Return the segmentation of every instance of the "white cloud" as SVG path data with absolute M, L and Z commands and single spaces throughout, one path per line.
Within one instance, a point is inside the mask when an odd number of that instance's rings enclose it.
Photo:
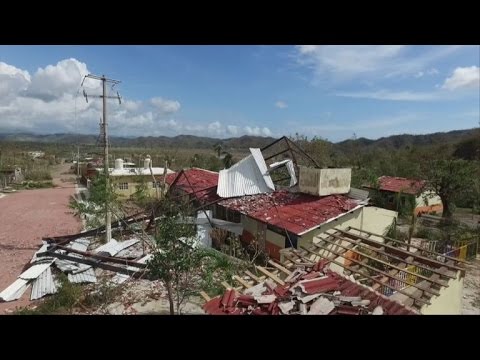
M 216 135 L 219 135 L 223 133 L 223 128 L 222 124 L 218 121 L 216 121 L 209 124 L 208 125 L 208 133 Z
M 471 88 L 479 87 L 480 83 L 480 68 L 476 66 L 472 66 L 470 67 L 457 67 L 454 71 L 452 75 L 446 79 L 442 87 L 443 89 L 452 90 Z
M 238 127 L 234 125 L 228 125 L 227 127 L 227 131 L 229 135 L 236 136 L 238 133 Z
M 423 71 L 419 71 L 418 73 L 414 75 L 415 78 L 419 78 L 424 76 L 424 72 Z
M 279 102 L 278 100 L 275 104 L 275 106 L 278 108 L 283 109 L 288 107 L 288 105 L 284 102 L 279 100 Z
M 178 101 L 174 100 L 163 99 L 162 97 L 155 97 L 150 100 L 152 105 L 154 106 L 162 112 L 165 113 L 174 113 L 180 110 L 181 105 Z
M 313 70 L 315 82 L 327 79 L 340 80 L 348 80 L 363 76 L 382 78 L 408 74 L 419 77 L 426 75 L 424 74 L 434 75 L 437 69 L 425 70 L 430 64 L 459 50 L 462 46 L 445 46 L 431 47 L 412 56 L 412 46 L 394 45 L 357 45 L 353 46 L 337 45 L 318 46 L 314 45 L 301 45 L 296 47 L 296 53 L 294 57 L 301 66 L 305 66 Z
M 27 89 L 30 84 L 31 78 L 28 72 L 17 68 L 3 62 L 0 62 L 0 102 L 7 97 L 15 96 L 19 93 Z
M 65 59 L 39 69 L 31 76 L 27 71 L 0 61 L 0 132 L 13 132 L 26 131 L 40 133 L 60 133 L 64 132 L 94 134 L 98 134 L 100 119 L 102 115 L 102 100 L 93 96 L 101 94 L 101 82 L 86 78 L 84 88 L 91 97 L 87 103 L 81 93 L 80 85 L 84 75 L 89 73 L 87 65 L 75 59 Z M 250 126 L 248 132 L 243 125 L 223 125 L 221 121 L 192 121 L 177 118 L 177 113 L 181 106 L 179 101 L 162 97 L 155 97 L 150 99 L 138 100 L 124 98 L 121 104 L 114 100 L 108 100 L 108 116 L 109 134 L 113 136 L 172 136 L 180 134 L 189 134 L 202 136 L 223 137 L 240 136 L 247 133 L 262 136 L 271 136 L 271 130 L 265 127 Z
M 32 78 L 31 83 L 26 93 L 28 96 L 38 98 L 47 101 L 51 101 L 59 98 L 67 94 L 75 94 L 80 86 L 84 76 L 89 73 L 86 64 L 72 58 L 59 61 L 56 65 L 49 65 L 44 68 L 39 68 Z M 92 90 L 100 88 L 100 82 L 92 79 L 87 79 L 84 83 L 85 88 Z
M 269 128 L 265 127 L 261 128 L 257 126 L 255 127 L 245 126 L 245 128 L 244 129 L 247 135 L 256 136 L 271 136 L 272 134 L 271 130 Z
M 381 91 L 369 92 L 345 92 L 335 94 L 339 96 L 357 98 L 366 98 L 380 100 L 403 101 L 421 101 L 438 100 L 441 98 L 440 94 L 432 92 L 421 92 L 399 91 L 395 92 L 386 90 L 379 90 Z
M 263 135 L 267 136 L 271 136 L 272 134 L 271 130 L 269 128 L 265 127 L 261 129 L 263 130 L 262 131 Z

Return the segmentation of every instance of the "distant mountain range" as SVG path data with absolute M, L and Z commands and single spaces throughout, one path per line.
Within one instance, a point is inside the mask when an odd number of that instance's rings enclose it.
M 224 149 L 247 149 L 251 147 L 264 147 L 276 139 L 271 137 L 245 136 L 235 138 L 221 139 L 188 135 L 179 135 L 174 137 L 161 136 L 157 137 L 138 137 L 134 138 L 118 137 L 110 137 L 110 143 L 116 147 L 128 147 L 149 148 L 153 147 L 172 148 L 210 149 L 219 142 Z M 375 148 L 398 149 L 410 146 L 418 147 L 439 144 L 452 144 L 480 135 L 480 129 L 459 130 L 421 135 L 411 135 L 407 134 L 384 137 L 374 140 L 363 138 L 345 140 L 334 144 L 336 149 L 359 148 Z M 95 145 L 99 135 L 57 134 L 42 135 L 22 133 L 14 134 L 0 134 L 0 141 L 69 144 Z
M 439 144 L 453 144 L 470 138 L 476 135 L 480 135 L 480 131 L 477 127 L 472 129 L 462 130 L 456 130 L 448 132 L 439 132 L 422 135 L 409 135 L 411 134 L 394 135 L 387 137 L 383 137 L 376 140 L 372 140 L 365 138 L 351 139 L 336 143 L 336 146 L 343 148 L 354 146 L 365 148 L 366 147 L 374 148 L 399 149 L 409 146 L 418 147 Z

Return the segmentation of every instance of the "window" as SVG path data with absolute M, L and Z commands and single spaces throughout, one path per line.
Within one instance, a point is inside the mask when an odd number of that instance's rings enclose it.
M 297 249 L 298 237 L 298 236 L 294 234 L 290 233 L 289 232 L 285 238 L 285 248 L 289 248 L 293 246 L 293 248 Z
M 128 183 L 126 182 L 124 183 L 120 183 L 118 184 L 118 188 L 121 190 L 128 190 Z
M 225 220 L 235 223 L 240 223 L 241 221 L 241 214 L 237 211 L 227 210 L 227 214 L 226 215 L 227 219 Z
M 388 202 L 389 204 L 393 204 L 394 202 L 394 197 L 393 195 L 389 195 L 388 198 Z

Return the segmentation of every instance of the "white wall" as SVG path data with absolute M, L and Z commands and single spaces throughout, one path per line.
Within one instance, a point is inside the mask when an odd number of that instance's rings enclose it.
M 448 283 L 449 287 L 443 287 L 439 290 L 440 296 L 434 296 L 430 299 L 431 305 L 424 305 L 420 310 L 421 313 L 427 315 L 460 315 L 462 312 L 463 285 L 464 279 L 461 275 L 461 272 L 457 272 L 457 279 L 450 279 Z

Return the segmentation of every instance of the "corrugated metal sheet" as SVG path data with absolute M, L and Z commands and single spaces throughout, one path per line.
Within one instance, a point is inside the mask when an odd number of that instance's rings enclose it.
M 91 268 L 87 270 L 80 273 L 74 274 L 68 274 L 68 280 L 73 283 L 96 283 L 97 281 L 95 273 L 93 268 Z
M 111 256 L 114 256 L 121 251 L 131 246 L 132 246 L 140 241 L 139 239 L 132 239 L 120 242 L 116 241 L 115 239 L 111 239 L 108 243 L 101 246 L 96 249 L 95 250 L 96 253 L 101 253 L 99 252 L 107 253 Z
M 118 273 L 110 281 L 116 284 L 121 284 L 127 280 L 130 276 L 130 275 Z M 138 260 L 137 262 L 143 264 L 147 262 L 152 258 L 153 258 L 153 254 L 147 254 L 147 255 Z M 127 269 L 134 271 L 138 270 L 138 268 L 131 266 L 127 266 Z
M 401 192 L 406 194 L 410 194 L 415 195 L 421 192 L 424 187 L 426 183 L 424 180 L 419 180 L 387 176 L 381 176 L 378 180 L 379 189 L 384 191 L 397 192 L 395 193 Z M 374 188 L 371 186 L 365 186 L 369 188 Z
M 301 235 L 319 226 L 361 206 L 358 200 L 351 199 L 343 195 L 332 195 L 321 197 L 300 193 L 293 193 L 286 190 L 280 190 L 269 194 L 261 194 L 239 198 L 229 199 L 223 200 L 218 204 L 229 209 L 238 211 L 252 218 L 268 224 L 274 225 L 282 229 L 284 228 L 294 234 Z
M 265 183 L 270 190 L 275 190 L 275 186 L 268 172 L 268 168 L 265 161 L 260 149 L 258 148 L 250 148 L 250 151 L 264 179 Z
M 264 159 L 261 153 L 260 149 L 255 149 L 251 148 L 250 150 L 252 154 L 243 159 L 228 169 L 221 170 L 219 174 L 217 193 L 219 196 L 225 198 L 259 194 L 272 192 L 275 188 L 272 180 L 270 176 Z
M 32 266 L 20 275 L 19 278 L 27 280 L 35 279 L 39 277 L 46 269 L 50 267 L 53 262 L 52 260 L 48 260 L 48 262 L 42 263 L 37 263 Z
M 175 187 L 180 189 L 187 194 L 192 194 L 199 200 L 209 202 L 216 200 L 218 198 L 215 187 L 217 186 L 218 182 L 219 174 L 216 172 L 198 168 L 185 169 L 175 184 Z M 178 173 L 166 175 L 166 183 L 171 185 L 178 175 Z
M 199 211 L 197 214 L 197 219 L 202 220 L 206 220 L 206 223 L 197 225 L 197 237 L 200 242 L 204 247 L 211 248 L 212 246 L 212 240 L 210 236 L 210 231 L 213 229 L 208 221 L 207 216 L 208 214 L 208 218 L 212 219 L 212 211 L 207 209 L 204 213 L 204 211 Z
M 48 245 L 44 240 L 43 243 L 43 244 L 38 251 L 34 254 L 30 263 L 33 263 L 37 261 L 38 260 L 52 259 L 54 258 L 46 257 L 42 257 L 38 258 L 37 255 L 38 254 L 47 251 Z
M 19 278 L 0 293 L 0 300 L 7 302 L 16 300 L 20 298 L 28 288 L 29 285 L 27 280 L 21 279 Z
M 290 177 L 290 182 L 289 186 L 291 187 L 295 185 L 297 182 L 297 178 L 295 172 L 293 161 L 291 159 L 288 159 L 281 161 L 270 164 L 270 171 L 282 166 L 285 166 Z
M 32 290 L 30 299 L 33 300 L 41 298 L 46 295 L 53 294 L 57 292 L 57 287 L 55 283 L 51 270 L 49 266 L 33 283 Z
M 88 247 L 90 243 L 90 239 L 86 238 L 80 238 L 70 242 L 69 247 L 75 250 L 82 251 L 87 251 Z
M 55 263 L 56 267 L 59 269 L 63 272 L 70 272 L 78 270 L 78 266 L 74 263 L 68 260 L 58 259 L 57 259 Z
M 348 197 L 359 200 L 367 200 L 369 196 L 369 192 L 366 190 L 359 189 L 351 187 L 350 190 L 351 191 L 347 194 L 348 196 Z

